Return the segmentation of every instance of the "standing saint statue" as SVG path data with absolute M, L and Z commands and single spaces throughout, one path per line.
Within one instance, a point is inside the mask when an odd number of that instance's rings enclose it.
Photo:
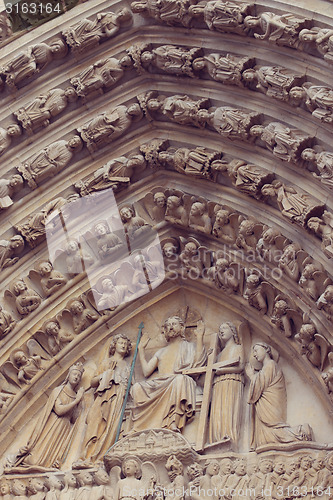
M 66 378 L 63 384 L 53 390 L 46 404 L 43 409 L 34 429 L 26 446 L 22 447 L 19 451 L 13 464 L 8 464 L 9 467 L 30 468 L 41 470 L 52 468 L 60 468 L 66 456 L 71 440 L 75 422 L 79 416 L 80 412 L 80 403 L 84 393 L 84 388 L 77 389 L 82 377 L 84 370 L 82 363 L 79 362 L 72 365 Z
M 257 372 L 251 364 L 246 365 L 246 373 L 250 379 L 249 397 L 248 403 L 252 405 L 252 419 L 251 442 L 251 448 L 255 449 L 260 446 L 273 443 L 290 443 L 300 441 L 312 441 L 312 430 L 308 424 L 297 426 L 293 428 L 286 422 L 287 398 L 285 381 L 283 373 L 276 362 L 273 358 L 272 348 L 268 345 L 262 342 L 258 342 L 252 347 L 253 357 L 262 366 Z
M 203 344 L 204 326 L 202 320 L 198 324 L 196 330 L 197 344 L 185 339 L 185 323 L 179 316 L 171 316 L 165 322 L 162 329 L 168 345 L 158 350 L 149 361 L 146 360 L 145 351 L 149 341 L 148 334 L 143 335 L 139 344 L 139 356 L 144 376 L 148 378 L 157 369 L 158 376 L 134 384 L 132 391 L 134 406 L 132 417 L 133 431 L 155 428 L 164 428 L 180 432 L 194 415 L 196 399 L 196 384 L 193 378 L 186 374 L 186 370 L 202 366 L 206 363 L 207 357 L 206 349 Z
M 233 442 L 237 443 L 239 437 L 241 422 L 241 414 L 244 383 L 243 377 L 244 363 L 244 349 L 240 342 L 236 328 L 234 324 L 230 322 L 225 322 L 220 325 L 218 335 L 222 348 L 213 367 L 215 370 L 215 375 L 213 386 L 210 415 L 209 424 L 209 440 L 211 443 L 218 442 L 227 438 L 231 438 Z
M 91 381 L 91 387 L 95 388 L 94 393 L 95 400 L 89 410 L 86 421 L 87 425 L 84 441 L 84 454 L 85 458 L 93 462 L 101 460 L 110 447 L 114 444 L 122 408 L 129 378 L 130 372 L 130 365 L 124 358 L 130 355 L 132 344 L 128 337 L 122 334 L 119 334 L 113 337 L 109 350 L 109 357 L 103 362 Z

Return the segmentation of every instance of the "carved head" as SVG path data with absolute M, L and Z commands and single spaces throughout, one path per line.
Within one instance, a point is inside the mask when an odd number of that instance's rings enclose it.
M 79 300 L 74 300 L 70 305 L 70 311 L 73 315 L 78 316 L 84 311 L 84 304 Z
M 12 124 L 7 127 L 7 134 L 8 136 L 13 138 L 14 137 L 19 137 L 22 133 L 22 131 L 19 125 L 13 124 Z
M 259 286 L 260 284 L 260 279 L 259 275 L 255 274 L 251 274 L 247 277 L 246 281 L 246 285 L 249 289 L 253 290 Z
M 123 460 L 122 465 L 122 471 L 124 476 L 127 477 L 135 477 L 136 479 L 140 479 L 142 475 L 142 471 L 141 464 L 140 460 L 135 457 L 128 457 Z
M 278 458 L 274 464 L 274 471 L 280 475 L 284 473 L 285 471 L 285 464 L 283 459 L 281 457 L 279 460 Z
M 201 476 L 203 473 L 203 469 L 202 465 L 196 462 L 194 462 L 194 463 L 188 466 L 187 469 L 187 474 L 189 478 L 190 481 L 192 481 L 196 478 Z
M 310 323 L 305 323 L 307 324 L 303 324 L 301 328 L 299 333 L 299 337 L 300 339 L 305 341 L 308 342 L 312 341 L 316 332 L 316 329 L 314 325 Z
M 123 223 L 130 221 L 134 216 L 134 210 L 129 206 L 125 206 L 121 208 L 119 212 L 120 214 L 121 219 Z
M 48 320 L 50 321 L 47 321 L 44 328 L 45 328 L 45 333 L 54 337 L 58 337 L 57 336 L 60 330 L 60 325 L 58 321 L 52 320 Z
M 80 471 L 77 475 L 77 479 L 80 486 L 91 485 L 93 484 L 93 478 L 92 474 L 87 471 Z
M 33 494 L 37 494 L 37 493 L 45 490 L 45 486 L 43 480 L 40 478 L 36 478 L 30 478 L 28 482 L 28 490 Z
M 161 109 L 162 105 L 162 101 L 161 101 L 157 99 L 149 99 L 147 103 L 147 109 L 150 111 L 155 112 L 153 111 L 158 111 Z
M 155 55 L 153 52 L 147 51 L 143 51 L 145 52 L 142 52 L 140 57 L 142 65 L 148 65 L 155 59 Z
M 69 472 L 65 474 L 64 479 L 65 485 L 72 488 L 76 488 L 77 486 L 77 480 L 74 474 L 70 472 Z
M 271 347 L 265 343 L 261 342 L 255 344 L 252 348 L 253 356 L 257 361 L 262 362 L 266 358 L 264 357 L 269 356 L 272 360 L 272 354 Z
M 120 63 L 121 68 L 131 68 L 133 66 L 133 62 L 130 56 L 126 55 L 119 60 L 119 65 Z
M 172 482 L 178 475 L 183 475 L 183 466 L 181 462 L 179 461 L 175 455 L 171 455 L 168 459 L 165 466 L 168 472 L 168 474 Z
M 246 462 L 243 460 L 237 460 L 235 464 L 235 473 L 239 476 L 244 476 L 246 473 Z
M 117 17 L 119 21 L 124 22 L 130 21 L 132 19 L 132 15 L 131 11 L 127 8 L 126 7 L 122 9 L 117 13 Z
M 221 324 L 219 328 L 219 333 L 218 335 L 220 340 L 224 345 L 232 336 L 235 342 L 235 343 L 240 344 L 240 340 L 238 334 L 236 326 L 231 322 L 228 321 Z
M 177 316 L 173 316 L 168 318 L 167 318 L 163 325 L 162 329 L 162 333 L 163 333 L 167 342 L 172 338 L 180 336 L 180 337 L 185 338 L 185 324 L 183 320 L 179 317 Z
M 324 223 L 319 217 L 312 217 L 308 219 L 307 223 L 307 227 L 315 233 L 319 235 L 320 235 L 320 231 L 321 227 Z
M 258 26 L 259 26 L 260 22 L 260 18 L 258 17 L 250 16 L 246 16 L 244 20 L 244 23 L 245 27 L 249 28 L 253 28 L 252 29 Z
M 97 486 L 103 485 L 107 485 L 109 483 L 110 479 L 107 473 L 104 469 L 100 468 L 94 474 L 94 481 Z
M 135 103 L 129 106 L 126 113 L 133 118 L 136 117 L 138 118 L 143 116 L 142 111 L 138 103 Z
M 203 215 L 205 211 L 205 206 L 203 203 L 199 202 L 196 202 L 192 204 L 190 212 L 190 216 L 194 216 L 194 217 Z
M 10 179 L 10 181 L 9 186 L 15 191 L 17 191 L 23 187 L 24 181 L 20 174 L 14 174 Z
M 112 356 L 117 352 L 125 357 L 130 355 L 132 347 L 132 344 L 129 338 L 123 334 L 117 334 L 112 338 L 109 349 L 109 355 Z
M 265 127 L 261 125 L 253 125 L 250 129 L 250 135 L 254 137 L 261 137 L 262 133 L 263 134 Z
M 316 158 L 316 153 L 313 149 L 309 148 L 307 148 L 303 150 L 301 154 L 302 159 L 306 161 L 310 161 L 315 162 Z
M 14 496 L 25 496 L 27 492 L 27 489 L 25 485 L 22 481 L 18 479 L 14 479 L 11 484 L 11 489 Z
M 81 138 L 79 136 L 75 135 L 68 141 L 68 149 L 72 152 L 78 152 L 82 149 L 83 145 Z
M 323 298 L 325 299 L 327 303 L 331 303 L 333 300 L 333 285 L 328 285 L 323 294 Z
M 223 272 L 227 270 L 229 266 L 230 265 L 228 260 L 225 258 L 220 258 L 216 260 L 215 267 L 216 271 L 220 271 Z
M 11 490 L 10 487 L 10 483 L 4 478 L 2 478 L 0 484 L 0 491 L 1 495 L 5 495 L 10 494 Z
M 166 204 L 166 197 L 164 193 L 162 192 L 158 192 L 154 194 L 154 202 L 158 207 L 163 208 Z
M 24 248 L 24 242 L 23 238 L 19 235 L 16 235 L 10 239 L 10 247 L 13 251 L 14 249 L 16 253 L 20 253 Z
M 111 279 L 109 278 L 107 278 L 103 280 L 101 284 L 103 292 L 106 292 L 111 293 L 113 291 L 114 287 L 114 285 Z
M 275 240 L 279 233 L 275 230 L 272 228 L 267 228 L 263 233 L 262 238 L 265 243 L 273 244 Z
M 41 276 L 48 276 L 51 274 L 53 267 L 51 263 L 47 261 L 43 261 L 45 262 L 41 262 L 37 267 L 37 273 L 38 271 Z
M 305 97 L 306 97 L 306 92 L 304 88 L 296 86 L 290 89 L 289 94 L 290 102 L 295 105 L 300 105 Z
M 197 245 L 193 242 L 187 242 L 184 248 L 184 254 L 189 257 L 191 257 L 197 254 Z
M 259 469 L 262 473 L 266 474 L 273 471 L 273 464 L 272 460 L 266 459 L 262 459 L 259 463 Z
M 66 246 L 66 250 L 67 254 L 74 254 L 79 251 L 79 245 L 77 241 L 75 240 L 71 240 L 67 242 Z
M 227 210 L 221 209 L 216 212 L 215 220 L 215 224 L 222 226 L 228 223 L 229 221 L 229 211 Z
M 309 279 L 309 278 L 313 278 L 313 274 L 318 270 L 314 264 L 307 264 L 304 268 L 302 274 L 302 278 Z
M 203 473 L 208 475 L 213 476 L 217 475 L 219 472 L 220 466 L 217 460 L 210 460 L 205 462 Z
M 15 296 L 19 296 L 21 294 L 26 290 L 27 290 L 27 286 L 25 282 L 22 280 L 18 280 L 13 286 L 13 291 L 15 295 Z
M 194 71 L 200 71 L 206 68 L 206 62 L 204 58 L 202 57 L 198 57 L 200 58 L 196 58 L 192 63 L 192 67 Z
M 109 228 L 107 223 L 102 221 L 103 222 L 100 222 L 96 223 L 93 229 L 94 232 L 96 236 L 101 236 L 106 234 L 109 232 Z
M 306 455 L 301 458 L 300 466 L 303 470 L 307 470 L 311 468 L 312 462 L 312 460 L 310 456 L 308 455 Z
M 277 300 L 275 303 L 273 312 L 273 316 L 279 317 L 279 318 L 286 314 L 288 307 L 288 305 L 286 301 L 281 299 L 282 300 Z
M 255 223 L 256 222 L 249 220 L 246 219 L 242 221 L 239 227 L 239 234 L 244 235 L 252 235 L 254 231 L 254 227 Z
M 14 364 L 18 367 L 25 366 L 28 361 L 27 355 L 26 355 L 24 351 L 18 350 L 13 355 L 13 360 Z
M 181 198 L 177 196 L 173 195 L 167 198 L 167 208 L 169 209 L 178 208 L 181 204 Z
M 165 256 L 168 258 L 175 258 L 177 255 L 177 246 L 170 242 L 167 242 L 163 247 L 163 251 Z
M 232 472 L 233 468 L 233 465 L 231 460 L 227 458 L 225 458 L 221 460 L 220 466 L 220 470 L 223 476 L 224 475 L 228 475 Z
M 257 81 L 257 73 L 255 69 L 251 68 L 244 70 L 242 74 L 242 79 L 246 82 L 252 82 Z
M 72 87 L 67 87 L 65 90 L 65 95 L 69 103 L 70 102 L 74 102 L 76 101 L 78 97 L 74 88 Z
M 68 47 L 65 42 L 61 39 L 59 38 L 52 42 L 50 46 L 51 52 L 52 53 L 54 58 L 56 59 L 64 57 L 67 53 L 68 51 Z

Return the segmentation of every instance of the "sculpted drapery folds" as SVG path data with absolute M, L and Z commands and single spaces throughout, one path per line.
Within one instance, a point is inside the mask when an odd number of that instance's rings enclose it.
M 115 441 L 118 426 L 128 382 L 130 371 L 130 365 L 124 358 L 130 354 L 131 350 L 131 343 L 127 336 L 118 333 L 112 340 L 109 350 L 109 357 L 103 362 L 91 381 L 91 385 L 94 389 L 94 401 L 88 412 L 87 419 L 87 427 L 85 432 L 84 445 L 84 458 L 93 461 L 101 460 L 105 454 Z
M 82 377 L 83 369 L 82 363 L 78 362 L 71 367 L 64 383 L 52 391 L 47 402 L 42 411 L 34 429 L 26 446 L 22 447 L 17 454 L 15 462 L 7 466 L 24 468 L 33 467 L 42 470 L 46 468 L 59 468 L 63 461 L 70 443 L 75 422 L 79 415 L 80 410 L 79 405 L 84 393 L 84 388 L 77 389 Z
M 163 331 L 168 345 L 158 350 L 147 363 L 144 352 L 150 339 L 147 334 L 143 335 L 139 345 L 139 356 L 144 376 L 149 378 L 155 370 L 159 371 L 157 377 L 134 384 L 132 391 L 134 406 L 132 417 L 133 430 L 138 431 L 149 428 L 164 428 L 176 431 L 182 431 L 187 422 L 194 416 L 196 398 L 195 394 L 196 384 L 192 377 L 185 374 L 186 369 L 203 366 L 206 362 L 207 353 L 203 345 L 204 324 L 199 322 L 196 330 L 197 344 L 185 340 L 185 324 L 181 318 L 174 316 L 169 318 L 164 322 Z
M 252 406 L 251 448 L 256 448 L 263 445 L 275 443 L 289 443 L 297 441 L 310 441 L 312 438 L 312 430 L 307 424 L 297 426 L 295 429 L 286 423 L 287 396 L 284 376 L 276 361 L 271 357 L 273 356 L 271 347 L 264 343 L 258 343 L 253 346 L 253 357 L 262 366 L 256 373 L 252 365 L 246 365 L 246 372 L 250 379 L 249 397 L 248 401 Z
M 233 442 L 237 443 L 240 431 L 241 419 L 241 407 L 242 403 L 244 382 L 242 373 L 244 368 L 244 351 L 239 339 L 236 328 L 232 323 L 227 322 L 220 325 L 218 336 L 222 345 L 222 349 L 217 358 L 215 365 L 215 376 L 213 384 L 213 390 L 209 423 L 209 438 L 210 442 L 217 442 L 227 438 L 231 438 Z

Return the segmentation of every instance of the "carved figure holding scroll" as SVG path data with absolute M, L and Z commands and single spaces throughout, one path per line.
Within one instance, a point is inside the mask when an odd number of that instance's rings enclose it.
M 16 307 L 19 313 L 24 316 L 29 314 L 33 311 L 38 308 L 41 303 L 41 298 L 36 291 L 28 288 L 26 284 L 23 280 L 19 280 L 13 284 L 13 293 L 16 297 L 15 301 Z M 11 297 L 12 295 L 10 290 L 6 291 Z
M 12 199 L 13 195 L 20 191 L 22 188 L 24 183 L 23 179 L 20 175 L 16 174 L 7 179 L 0 179 L 0 210 L 8 208 L 14 204 Z

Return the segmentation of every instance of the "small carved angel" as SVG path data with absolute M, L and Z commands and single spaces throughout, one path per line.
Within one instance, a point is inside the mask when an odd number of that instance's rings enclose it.
M 23 384 L 30 384 L 32 379 L 39 371 L 44 369 L 41 361 L 49 359 L 47 354 L 35 340 L 30 339 L 25 346 L 22 347 L 13 351 L 10 356 L 10 360 L 5 363 L 3 370 L 5 375 L 11 380 L 19 386 Z
M 328 353 L 329 367 L 330 368 L 326 369 L 326 372 L 323 372 L 321 376 L 327 386 L 328 391 L 329 393 L 333 393 L 333 352 Z
M 333 318 L 333 284 L 329 284 L 324 291 L 320 296 L 316 303 L 318 308 L 325 311 L 330 319 Z
M 240 265 L 235 262 L 230 262 L 230 259 L 226 258 L 217 258 L 215 265 L 209 268 L 207 274 L 210 280 L 214 282 L 217 288 L 221 288 L 228 293 L 236 293 L 239 288 L 240 284 L 243 280 L 243 276 L 244 272 Z
M 0 306 L 0 339 L 1 339 L 7 335 L 16 325 L 16 321 L 12 316 L 10 313 L 3 309 L 1 305 Z
M 66 255 L 67 253 L 66 262 L 66 266 L 68 274 L 72 277 L 84 271 L 94 263 L 94 259 L 85 249 L 85 252 L 76 240 L 72 239 L 66 243 Z
M 43 330 L 47 336 L 48 348 L 51 354 L 54 355 L 58 353 L 58 352 L 75 338 L 74 334 L 61 327 L 60 322 L 56 319 L 52 319 L 46 321 L 43 326 Z
M 23 280 L 18 280 L 12 285 L 12 290 L 8 289 L 5 292 L 5 297 L 11 298 L 15 297 L 15 304 L 18 311 L 21 315 L 25 316 L 29 314 L 33 311 L 38 308 L 42 300 L 35 290 L 29 289 L 26 284 Z
M 140 460 L 134 456 L 128 455 L 122 462 L 121 468 L 122 478 L 119 474 L 117 466 L 112 468 L 111 472 L 111 476 L 117 479 L 116 488 L 114 496 L 114 500 L 118 500 L 125 499 L 129 493 L 132 500 L 153 500 L 161 497 L 162 489 L 159 484 L 156 468 L 151 462 L 146 462 L 142 464 Z
M 143 203 L 152 220 L 158 223 L 165 219 L 166 206 L 167 202 L 167 197 L 162 187 L 157 187 L 153 189 L 153 190 L 146 194 Z
M 147 234 L 151 231 L 151 227 L 142 217 L 138 216 L 135 212 L 134 207 L 125 205 L 127 206 L 120 207 L 119 211 L 120 217 L 123 224 L 129 240 L 140 237 L 142 235 Z
M 304 261 L 307 257 L 307 254 L 299 248 L 298 244 L 292 243 L 285 246 L 285 247 L 279 260 L 278 266 L 285 274 L 287 276 L 294 281 L 297 282 L 300 276 L 301 270 L 301 266 Z
M 212 234 L 218 238 L 223 243 L 231 245 L 235 243 L 236 239 L 236 233 L 239 217 L 239 215 L 235 213 L 231 213 L 228 209 L 223 209 L 220 205 L 216 205 L 214 211 L 215 215 L 215 219 L 212 231 Z
M 95 289 L 92 290 L 93 297 L 92 304 L 96 303 L 98 311 L 102 311 L 108 309 L 114 310 L 117 306 L 125 302 L 127 298 L 128 289 L 128 285 L 123 285 L 115 284 L 111 277 L 107 276 L 108 277 L 103 277 L 97 285 Z
M 188 200 L 187 196 L 180 192 L 176 191 L 174 194 L 170 194 L 167 199 L 167 206 L 165 214 L 165 220 L 175 224 L 179 224 L 187 227 L 188 221 L 189 216 L 187 208 Z
M 235 243 L 237 247 L 243 250 L 248 253 L 253 253 L 255 250 L 259 239 L 262 233 L 262 225 L 255 221 L 250 219 L 243 219 L 239 225 L 238 234 L 237 238 Z
M 205 200 L 200 200 L 193 203 L 190 210 L 189 219 L 189 227 L 195 230 L 203 232 L 207 234 L 211 234 L 212 226 L 211 218 L 209 214 L 209 205 L 206 204 Z
M 307 223 L 307 227 L 316 234 L 316 236 L 322 240 L 321 248 L 324 254 L 329 258 L 333 258 L 333 216 L 329 211 L 324 211 L 321 217 L 312 217 L 308 219 Z
M 181 238 L 181 241 L 183 245 L 183 249 L 179 256 L 179 260 L 181 264 L 182 268 L 182 274 L 184 277 L 188 276 L 195 279 L 201 276 L 204 268 L 211 266 L 211 255 L 207 248 L 200 245 L 200 244 L 197 240 L 193 238 L 189 238 L 187 243 L 185 239 Z
M 307 263 L 304 268 L 302 272 L 301 276 L 299 280 L 299 284 L 305 291 L 310 298 L 315 301 L 319 298 L 320 292 L 319 288 L 320 288 L 322 280 L 324 279 L 324 273 L 320 270 L 318 268 L 315 264 L 311 263 Z
M 260 257 L 270 262 L 277 264 L 281 256 L 282 250 L 287 240 L 283 235 L 275 229 L 270 227 L 266 227 L 263 232 L 262 236 L 259 240 L 256 247 L 257 252 Z
M 301 345 L 301 351 L 302 355 L 305 355 L 312 365 L 322 370 L 326 359 L 329 347 L 329 343 L 322 335 L 318 334 L 315 326 L 311 323 L 304 323 L 295 338 Z
M 72 318 L 74 333 L 78 334 L 82 332 L 94 323 L 99 317 L 99 315 L 95 313 L 91 310 L 87 308 L 83 300 L 84 299 L 71 299 L 67 305 L 66 311 L 68 310 Z
M 267 282 L 262 280 L 261 276 L 254 270 L 252 270 L 250 275 L 246 279 L 245 290 L 244 288 L 243 297 L 248 300 L 249 305 L 258 309 L 261 314 L 271 313 L 275 297 L 275 291 L 274 287 Z
M 92 229 L 92 232 L 95 236 L 97 240 L 97 249 L 98 255 L 100 259 L 105 259 L 113 254 L 123 246 L 123 243 L 119 237 L 119 236 L 111 232 L 108 223 L 105 221 L 98 221 Z
M 302 324 L 302 317 L 300 313 L 290 306 L 287 302 L 280 294 L 275 297 L 271 321 L 279 330 L 283 332 L 286 337 L 292 337 L 300 328 Z
M 47 298 L 55 293 L 63 286 L 67 283 L 67 279 L 59 272 L 54 270 L 52 264 L 47 261 L 43 261 L 37 265 L 36 270 L 40 277 L 40 283 L 43 293 Z

